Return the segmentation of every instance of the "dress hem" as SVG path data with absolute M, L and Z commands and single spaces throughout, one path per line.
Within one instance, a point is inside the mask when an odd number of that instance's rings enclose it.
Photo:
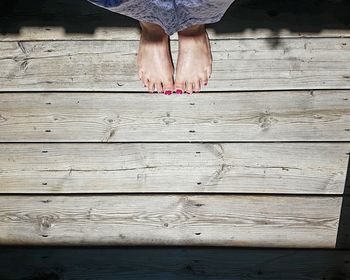
M 146 22 L 156 24 L 160 26 L 165 32 L 166 34 L 170 36 L 177 32 L 178 32 L 187 28 L 194 25 L 203 24 L 210 24 L 215 23 L 221 20 L 221 19 L 225 13 L 226 12 L 219 13 L 218 15 L 208 18 L 190 18 L 180 23 L 176 24 L 177 25 L 173 28 L 166 27 L 166 24 L 165 24 L 159 19 L 155 17 L 138 17 L 115 10 L 113 5 L 109 6 L 99 4 L 97 1 L 91 0 L 87 0 L 91 3 L 95 5 L 100 7 L 105 8 L 111 11 L 131 18 L 138 21 Z
M 223 16 L 223 14 L 207 19 L 202 19 L 192 18 L 180 24 L 178 24 L 177 28 L 172 29 L 166 28 L 164 24 L 159 20 L 154 18 L 150 19 L 144 18 L 142 20 L 131 16 L 128 16 L 138 21 L 141 21 L 156 24 L 160 26 L 165 32 L 166 34 L 170 36 L 174 34 L 191 26 L 201 24 L 211 24 L 220 21 Z

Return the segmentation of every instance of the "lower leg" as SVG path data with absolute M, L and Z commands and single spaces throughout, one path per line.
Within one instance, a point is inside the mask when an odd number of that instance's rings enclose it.
M 158 40 L 166 39 L 168 36 L 165 32 L 159 25 L 151 23 L 145 22 L 139 22 L 141 27 L 142 33 L 142 35 L 147 36 L 147 39 L 155 41 L 160 41 Z

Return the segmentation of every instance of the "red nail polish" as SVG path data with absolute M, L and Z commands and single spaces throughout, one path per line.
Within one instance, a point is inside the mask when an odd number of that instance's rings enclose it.
M 183 90 L 179 89 L 177 89 L 176 92 L 178 94 L 183 94 Z
M 167 90 L 163 93 L 165 93 L 165 95 L 171 95 L 172 93 L 172 91 L 171 90 Z

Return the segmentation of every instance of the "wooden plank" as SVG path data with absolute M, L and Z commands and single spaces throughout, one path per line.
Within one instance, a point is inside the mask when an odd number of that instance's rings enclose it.
M 306 279 L 310 280 L 333 279 L 346 279 L 350 272 L 350 251 L 331 250 L 259 249 L 215 248 L 181 248 L 177 247 L 156 248 L 152 247 L 142 248 L 137 247 L 117 248 L 76 248 L 1 247 L 0 252 L 0 277 L 7 280 L 30 279 L 61 279 L 109 280 L 113 279 L 134 280 L 185 280 L 211 279 L 230 280 L 234 279 L 257 280 L 287 280 Z
M 314 89 L 350 89 L 350 38 L 331 38 L 313 39 L 301 38 L 299 39 L 281 39 L 277 45 L 275 39 L 253 40 L 220 40 L 212 42 L 213 57 L 214 61 L 212 78 L 206 90 L 213 91 Z M 94 91 L 144 91 L 136 71 L 136 63 L 137 41 L 36 41 L 34 42 L 0 42 L 0 85 L 1 91 L 41 91 L 45 90 Z M 177 45 L 174 41 L 172 45 L 175 58 Z
M 2 0 L 0 8 L 0 40 L 72 40 L 76 39 L 83 40 L 99 39 L 106 40 L 137 40 L 139 36 L 137 21 L 131 19 L 94 6 L 85 0 L 34 0 L 30 1 L 26 0 L 13 1 L 9 0 Z M 209 34 L 214 39 L 264 38 L 269 37 L 293 37 L 312 36 L 317 37 L 350 36 L 348 13 L 350 7 L 348 1 L 328 0 L 322 1 L 322 4 L 312 1 L 305 1 L 296 3 L 292 0 L 277 2 L 273 0 L 241 0 L 235 2 L 227 12 L 223 19 L 218 24 L 210 25 Z
M 212 195 L 119 195 L 97 196 L 28 196 L 0 196 L 0 244 L 53 245 L 201 245 L 271 247 L 334 248 L 336 240 L 340 210 L 342 201 L 341 197 L 260 196 Z
M 0 145 L 0 193 L 148 193 L 208 192 L 213 193 L 271 193 L 304 194 L 343 194 L 345 180 L 350 148 L 350 144 L 341 143 L 333 144 L 326 143 L 294 144 L 268 143 L 232 144 L 228 143 L 214 144 L 161 144 L 4 144 Z
M 8 93 L 0 94 L 0 142 L 96 142 L 185 141 L 338 141 L 350 141 L 350 91 L 333 90 L 331 91 L 250 92 L 233 92 L 169 96 L 155 94 L 121 93 Z

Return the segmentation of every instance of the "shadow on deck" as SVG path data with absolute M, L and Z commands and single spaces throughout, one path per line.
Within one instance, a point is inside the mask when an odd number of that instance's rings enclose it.
M 12 280 L 16 279 L 37 280 L 82 279 L 141 279 L 145 280 L 158 279 L 174 280 L 181 279 L 213 279 L 230 280 L 235 279 L 258 280 L 297 280 L 301 279 L 318 280 L 347 280 L 350 272 L 349 260 L 350 256 L 350 251 L 319 250 L 267 249 L 263 250 L 253 249 L 202 247 L 178 247 L 166 248 L 154 247 L 150 248 L 144 247 L 103 248 L 59 247 L 46 248 L 30 247 L 26 248 L 20 247 L 2 247 L 0 254 L 0 279 Z
M 323 30 L 350 30 L 350 18 L 348 14 L 350 7 L 350 1 L 344 0 L 297 1 L 291 0 L 279 1 L 271 0 L 236 0 L 232 5 L 220 23 L 211 25 L 216 33 L 240 33 L 246 30 L 266 29 L 270 30 L 272 36 L 278 37 L 282 29 L 298 33 L 319 33 Z M 0 33 L 4 35 L 19 32 L 22 27 L 63 27 L 66 33 L 80 33 L 93 34 L 97 27 L 138 27 L 137 22 L 127 17 L 119 15 L 95 6 L 84 0 L 77 0 L 73 1 L 67 0 L 5 0 L 0 2 Z

